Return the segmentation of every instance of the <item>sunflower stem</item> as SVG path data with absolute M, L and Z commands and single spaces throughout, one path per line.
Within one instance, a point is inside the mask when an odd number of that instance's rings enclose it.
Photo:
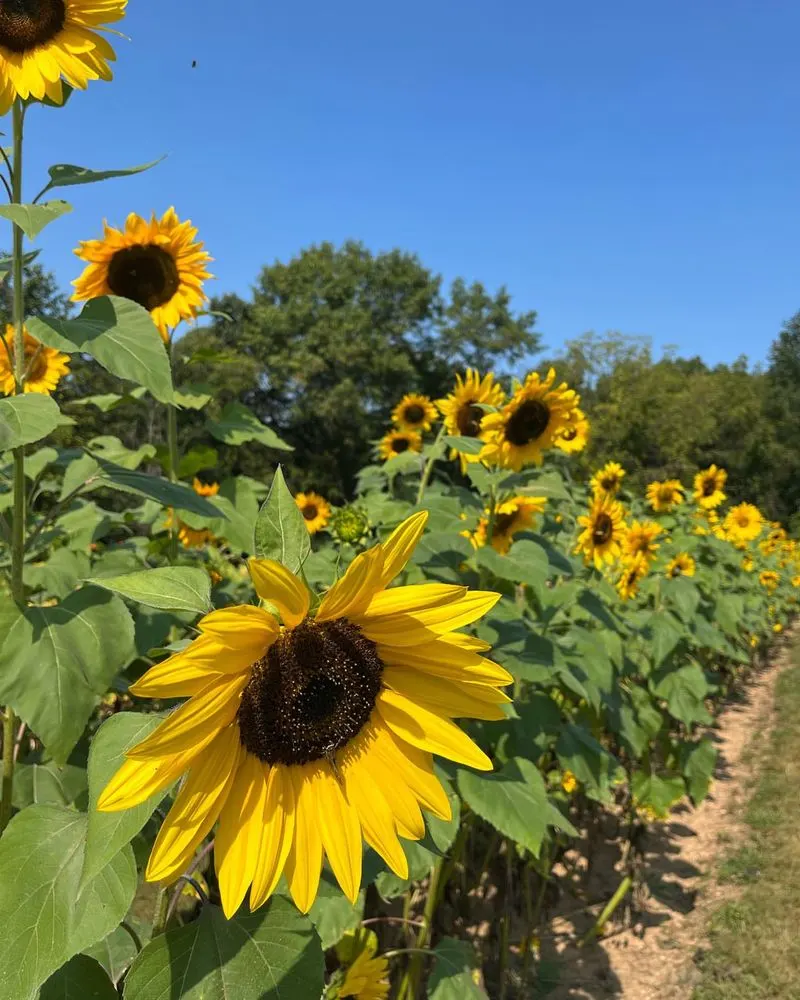
M 24 589 L 23 574 L 25 543 L 26 501 L 24 470 L 24 447 L 13 450 L 13 506 L 11 548 L 11 588 L 13 600 L 21 607 L 24 603 Z M 23 232 L 17 225 L 12 224 L 13 241 L 12 260 L 13 293 L 12 308 L 12 320 L 14 328 L 14 362 L 15 394 L 23 393 L 25 374 L 23 255 Z M 2 792 L 0 803 L 0 835 L 5 830 L 11 818 L 13 785 L 15 765 L 15 733 L 17 722 L 12 708 L 7 705 L 4 721 Z M 11 178 L 12 203 L 22 204 L 22 156 L 24 121 L 24 110 L 21 100 L 17 98 L 13 106 L 13 158 Z
M 445 434 L 446 427 L 443 421 L 432 446 L 430 454 L 421 477 L 416 500 L 417 505 L 421 504 L 432 474 L 433 468 L 438 456 L 438 452 L 437 448 Z
M 173 404 L 167 404 L 167 427 L 169 458 L 169 478 L 173 483 L 178 481 L 178 467 L 179 461 L 178 448 L 177 409 Z M 173 507 L 170 528 L 170 560 L 173 564 L 177 562 L 179 525 L 176 511 Z M 174 366 L 174 350 L 172 338 L 169 344 L 170 361 Z
M 159 884 L 154 906 L 154 913 L 151 938 L 159 936 L 164 932 L 167 919 L 168 898 L 165 885 Z

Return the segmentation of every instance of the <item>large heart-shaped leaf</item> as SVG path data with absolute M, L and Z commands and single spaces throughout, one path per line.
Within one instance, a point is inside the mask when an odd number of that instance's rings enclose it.
M 237 446 L 254 440 L 276 450 L 293 451 L 292 447 L 281 440 L 275 432 L 264 424 L 249 408 L 240 403 L 233 402 L 225 406 L 219 420 L 207 420 L 207 428 L 214 437 L 227 444 Z
M 36 393 L 31 393 L 0 399 L 0 453 L 32 443 L 45 437 L 59 426 L 61 415 L 58 405 L 48 396 Z
M 0 216 L 10 220 L 31 240 L 35 239 L 44 228 L 60 217 L 73 211 L 72 206 L 64 200 L 55 200 L 40 204 L 16 204 L 0 205 Z

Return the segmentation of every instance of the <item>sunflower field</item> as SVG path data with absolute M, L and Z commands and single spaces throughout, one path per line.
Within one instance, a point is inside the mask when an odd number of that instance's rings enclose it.
M 0 335 L 0 703 L 3 707 L 0 837 L 0 999 L 250 1000 L 524 998 L 538 995 L 549 920 L 565 899 L 581 900 L 581 873 L 597 864 L 597 843 L 613 828 L 620 854 L 607 870 L 607 896 L 585 905 L 587 945 L 630 904 L 642 879 L 641 832 L 665 819 L 679 802 L 700 803 L 713 780 L 717 753 L 708 732 L 718 708 L 763 658 L 794 615 L 800 578 L 797 544 L 749 502 L 728 502 L 724 468 L 699 469 L 692 482 L 653 481 L 642 496 L 625 488 L 626 469 L 611 461 L 580 483 L 570 465 L 591 436 L 591 415 L 553 369 L 511 378 L 472 370 L 453 374 L 452 392 L 441 400 L 410 393 L 398 402 L 350 503 L 336 506 L 304 483 L 287 483 L 279 463 L 289 447 L 245 405 L 232 403 L 205 422 L 206 441 L 178 451 L 180 414 L 208 409 L 212 394 L 174 382 L 173 345 L 187 324 L 203 317 L 211 259 L 193 226 L 172 209 L 98 229 L 74 251 L 84 265 L 73 286 L 80 314 L 64 321 L 27 315 L 24 270 L 41 231 L 71 209 L 53 191 L 139 172 L 54 164 L 47 180 L 23 176 L 24 137 L 92 81 L 111 79 L 108 28 L 123 19 L 127 0 L 53 0 L 0 5 L 0 112 L 10 114 L 12 142 L 0 170 L 14 247 L 0 269 L 13 295 L 13 321 Z M 129 448 L 113 436 L 98 436 L 81 449 L 59 446 L 59 429 L 81 419 L 61 411 L 58 394 L 77 356 L 124 380 L 127 393 L 88 397 L 81 404 L 105 412 L 132 398 L 159 414 L 166 444 Z M 214 477 L 217 449 L 245 448 L 256 440 L 276 459 L 271 481 Z

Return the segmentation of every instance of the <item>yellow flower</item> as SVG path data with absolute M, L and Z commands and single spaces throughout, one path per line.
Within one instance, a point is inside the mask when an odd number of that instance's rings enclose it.
M 777 633 L 781 633 L 783 630 L 783 625 L 780 623 L 775 623 L 772 628 L 773 632 L 777 634 Z
M 590 487 L 595 494 L 605 494 L 614 497 L 621 487 L 622 480 L 626 474 L 625 471 L 619 463 L 610 461 L 594 474 L 590 481 Z
M 507 554 L 511 546 L 514 534 L 532 526 L 536 515 L 544 511 L 547 499 L 543 497 L 516 496 L 495 506 L 495 517 L 491 545 L 499 554 Z M 486 545 L 490 516 L 488 509 L 486 515 L 481 518 L 474 535 L 467 534 L 476 549 Z
M 90 80 L 111 80 L 112 74 L 108 64 L 116 59 L 114 51 L 100 32 L 105 31 L 105 24 L 119 21 L 124 17 L 127 0 L 12 0 L 0 3 L 0 115 L 5 115 L 17 97 L 41 99 L 48 98 L 55 104 L 62 104 L 64 100 L 62 78 L 75 88 L 86 89 Z
M 624 510 L 621 504 L 608 494 L 595 494 L 588 514 L 578 517 L 578 524 L 584 528 L 578 539 L 574 552 L 583 552 L 586 563 L 593 562 L 596 568 L 601 569 L 605 563 L 611 563 L 620 558 L 627 530 L 624 520 Z
M 555 446 L 566 453 L 578 453 L 587 446 L 590 429 L 590 424 L 581 410 L 577 408 L 573 414 L 573 420 L 562 432 L 555 442 Z
M 507 671 L 483 657 L 487 643 L 455 631 L 488 613 L 500 595 L 436 583 L 386 589 L 406 565 L 425 527 L 426 511 L 409 517 L 386 541 L 358 555 L 311 615 L 315 598 L 297 576 L 275 560 L 250 559 L 249 568 L 259 597 L 280 615 L 281 622 L 265 608 L 245 604 L 213 611 L 198 622 L 199 637 L 182 651 L 151 668 L 130 690 L 141 698 L 190 698 L 126 755 L 127 759 L 101 795 L 97 808 L 108 811 L 132 808 L 189 772 L 156 839 L 146 871 L 147 880 L 170 883 L 182 873 L 217 820 L 215 863 L 224 912 L 235 914 L 249 888 L 251 910 L 263 905 L 284 874 L 297 908 L 307 913 L 315 899 L 325 856 L 345 895 L 354 903 L 360 890 L 363 836 L 401 879 L 408 876 L 407 860 L 398 836 L 419 841 L 426 833 L 421 807 L 446 821 L 452 816 L 449 801 L 433 770 L 432 753 L 480 770 L 491 770 L 492 762 L 451 719 L 503 720 L 508 696 L 500 690 L 513 680 Z
M 728 539 L 736 543 L 746 543 L 754 540 L 761 533 L 763 522 L 763 517 L 757 507 L 748 503 L 741 503 L 729 510 L 723 522 L 723 527 Z
M 379 445 L 379 454 L 384 461 L 408 451 L 421 452 L 422 448 L 422 439 L 419 433 L 415 431 L 397 431 L 391 430 L 385 435 Z
M 542 453 L 554 445 L 565 429 L 572 425 L 574 411 L 579 407 L 580 398 L 564 382 L 554 388 L 555 370 L 551 368 L 546 378 L 542 380 L 537 372 L 530 374 L 523 385 L 518 384 L 512 400 L 498 413 L 489 414 L 483 418 L 482 431 L 486 432 L 486 443 L 479 457 L 482 462 L 519 471 L 522 467 L 534 463 L 541 466 L 543 460 Z
M 683 486 L 679 480 L 673 479 L 661 482 L 655 481 L 649 484 L 646 491 L 647 500 L 653 510 L 659 513 L 671 511 L 683 502 Z
M 661 543 L 654 541 L 662 531 L 662 526 L 653 521 L 634 521 L 630 524 L 625 541 L 625 554 L 630 560 L 640 557 L 646 561 L 652 561 L 655 557 Z
M 433 422 L 437 416 L 436 408 L 427 396 L 416 394 L 407 394 L 395 408 L 392 414 L 392 420 L 400 430 L 429 431 Z
M 623 571 L 617 583 L 617 590 L 622 600 L 627 600 L 637 595 L 639 582 L 648 573 L 649 563 L 646 558 L 639 556 L 627 561 L 623 565 Z
M 791 585 L 796 588 L 800 588 L 800 575 L 796 575 L 791 578 Z
M 23 389 L 24 393 L 36 393 L 50 395 L 56 388 L 60 378 L 68 373 L 69 356 L 43 345 L 23 328 L 24 340 L 25 369 L 26 373 Z M 14 352 L 15 328 L 10 324 L 5 327 L 5 338 L 11 357 L 0 342 L 0 391 L 8 395 L 13 394 L 15 386 L 14 369 Z M 0 23 L 2 20 L 2 10 L 0 6 Z
M 718 506 L 724 502 L 727 495 L 723 492 L 727 478 L 727 471 L 712 464 L 709 468 L 697 473 L 694 480 L 694 500 L 703 508 L 709 510 Z
M 388 960 L 384 956 L 372 957 L 368 950 L 364 950 L 359 953 L 347 970 L 345 978 L 338 995 L 342 998 L 353 997 L 363 1000 L 384 1000 L 388 999 L 390 989 Z
M 197 529 L 191 527 L 179 519 L 178 524 L 178 539 L 185 548 L 199 548 L 209 544 L 214 540 L 212 532 L 205 528 Z M 199 495 L 206 497 L 216 496 L 219 491 L 219 483 L 205 484 L 195 476 L 192 486 L 194 491 Z M 166 520 L 166 525 L 169 529 L 173 523 L 174 511 L 170 511 Z
M 667 576 L 672 578 L 680 576 L 694 576 L 696 569 L 695 561 L 691 555 L 685 552 L 681 552 L 676 555 L 668 564 L 665 571 Z
M 576 776 L 570 770 L 566 770 L 562 776 L 561 781 L 562 787 L 567 794 L 572 794 L 578 786 L 578 782 Z
M 750 643 L 751 647 L 756 648 L 759 642 L 758 638 L 754 634 L 750 639 Z
M 755 563 L 753 558 L 750 554 L 746 554 L 742 559 L 741 568 L 746 572 L 752 572 L 754 568 Z
M 780 582 L 780 576 L 776 571 L 766 570 L 759 573 L 759 583 L 770 593 L 774 592 Z
M 295 496 L 296 503 L 302 514 L 310 535 L 324 529 L 330 520 L 331 508 L 327 501 L 321 496 L 313 492 L 299 493 Z
M 463 378 L 457 374 L 454 390 L 446 398 L 435 401 L 443 418 L 447 434 L 453 436 L 485 439 L 483 424 L 486 413 L 482 406 L 501 407 L 507 398 L 501 386 L 496 384 L 494 373 L 488 373 L 482 379 L 477 370 L 467 369 Z M 453 449 L 449 457 L 453 459 L 459 456 L 462 472 L 465 472 L 467 465 L 479 461 L 479 455 L 461 453 Z
M 194 319 L 207 300 L 202 282 L 212 276 L 205 268 L 212 259 L 197 238 L 197 230 L 189 221 L 181 222 L 171 207 L 159 221 L 154 213 L 149 222 L 134 213 L 128 215 L 124 230 L 118 230 L 104 223 L 104 239 L 83 241 L 74 252 L 80 259 L 89 262 L 81 276 L 73 282 L 75 289 L 72 300 L 78 302 L 106 295 L 114 295 L 133 300 L 149 311 L 165 342 L 181 321 Z

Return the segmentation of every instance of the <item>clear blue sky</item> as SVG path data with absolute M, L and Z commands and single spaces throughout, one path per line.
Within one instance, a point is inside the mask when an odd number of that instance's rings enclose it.
M 172 203 L 199 226 L 215 261 L 213 290 L 247 292 L 262 264 L 288 258 L 310 242 L 357 237 L 376 250 L 402 246 L 439 273 L 507 285 L 518 308 L 536 308 L 544 341 L 551 349 L 589 329 L 647 335 L 712 362 L 733 360 L 740 352 L 761 360 L 783 321 L 800 308 L 799 214 L 800 210 L 800 4 L 795 0 L 696 0 L 546 3 L 541 0 L 410 0 L 390 5 L 361 0 L 274 3 L 266 0 L 131 0 L 113 84 L 95 84 L 61 112 L 38 110 L 29 116 L 28 183 L 51 162 L 71 162 L 97 168 L 131 165 L 168 153 L 170 159 L 148 175 L 70 191 L 77 212 L 45 232 L 45 260 L 66 284 L 80 265 L 68 252 L 76 240 L 98 234 L 103 216 L 119 224 L 128 211 L 162 210 Z

